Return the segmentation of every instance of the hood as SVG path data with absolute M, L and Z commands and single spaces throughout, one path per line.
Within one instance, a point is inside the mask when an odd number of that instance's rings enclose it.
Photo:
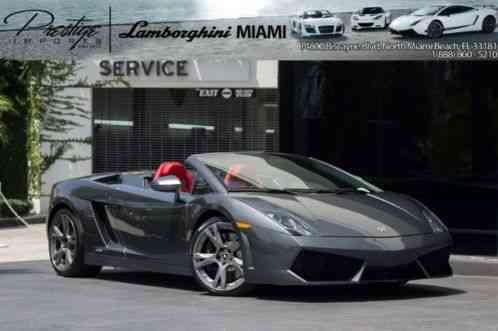
M 258 209 L 264 208 L 271 211 L 282 209 L 295 215 L 308 223 L 315 229 L 319 236 L 356 237 L 394 237 L 418 235 L 432 233 L 432 229 L 422 214 L 422 206 L 414 200 L 406 196 L 390 192 L 380 192 L 382 193 L 362 194 L 353 193 L 340 195 L 334 194 L 308 194 L 296 195 L 249 193 L 239 194 L 233 197 Z
M 430 17 L 431 16 L 419 16 L 409 15 L 405 15 L 399 17 L 392 21 L 391 25 L 389 25 L 393 28 L 398 29 L 407 29 L 412 28 L 412 24 L 417 21 L 422 20 L 423 20 Z
M 330 25 L 339 24 L 343 21 L 339 18 L 335 17 L 328 17 L 324 18 L 311 18 L 303 19 L 302 22 L 304 24 L 311 24 L 326 25 Z

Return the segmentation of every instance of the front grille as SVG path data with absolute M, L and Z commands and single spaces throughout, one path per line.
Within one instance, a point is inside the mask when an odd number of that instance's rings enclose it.
M 452 274 L 452 270 L 449 262 L 450 250 L 449 246 L 441 249 L 436 250 L 428 254 L 419 257 L 420 262 L 430 276 L 434 277 L 443 276 L 447 276 Z
M 360 23 L 358 24 L 362 27 L 370 27 L 374 25 L 373 23 Z
M 305 29 L 307 33 L 310 33 L 315 34 L 316 32 L 315 28 L 311 27 L 306 27 Z
M 329 34 L 334 33 L 334 26 L 320 26 L 319 29 L 320 33 L 325 34 Z
M 425 278 L 425 275 L 423 271 L 415 261 L 408 264 L 395 266 L 391 267 L 377 266 L 367 266 L 362 274 L 361 281 L 377 281 L 400 280 L 411 280 L 416 279 Z
M 350 281 L 358 272 L 363 264 L 363 260 L 327 253 L 303 250 L 299 253 L 290 269 L 296 274 L 307 281 Z

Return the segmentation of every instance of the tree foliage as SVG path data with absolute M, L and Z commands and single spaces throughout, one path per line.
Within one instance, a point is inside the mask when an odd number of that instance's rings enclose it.
M 9 127 L 8 119 L 3 115 L 7 112 L 15 112 L 26 120 L 25 130 L 26 140 L 24 144 L 20 141 L 11 141 L 10 144 L 19 145 L 15 148 L 22 148 L 27 156 L 28 172 L 28 191 L 30 196 L 38 196 L 40 192 L 41 174 L 45 171 L 75 143 L 74 139 L 68 142 L 57 138 L 79 125 L 77 118 L 89 118 L 89 114 L 82 106 L 84 99 L 79 97 L 64 95 L 63 91 L 67 84 L 75 79 L 76 64 L 56 61 L 17 61 L 1 60 L 0 65 L 1 72 L 0 79 L 0 143 L 6 143 L 8 138 L 11 134 L 10 130 L 19 128 Z M 42 154 L 41 147 L 42 142 L 50 145 L 48 154 Z M 90 143 L 86 138 L 77 143 Z M 8 161 L 14 163 L 21 160 L 12 159 Z

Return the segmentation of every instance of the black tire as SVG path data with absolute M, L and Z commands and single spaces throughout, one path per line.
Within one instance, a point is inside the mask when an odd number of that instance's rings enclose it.
M 439 21 L 434 21 L 430 23 L 427 30 L 427 34 L 429 38 L 433 39 L 437 39 L 442 37 L 444 33 L 444 28 L 443 24 Z
M 47 233 L 48 235 L 49 255 L 51 264 L 57 274 L 64 277 L 94 277 L 100 273 L 102 266 L 87 265 L 84 261 L 84 244 L 82 238 L 82 225 L 80 220 L 70 210 L 63 208 L 56 212 L 56 213 L 50 220 Z M 55 257 L 57 245 L 61 245 L 60 235 L 57 234 L 54 226 L 58 226 L 59 222 L 66 223 L 66 225 L 69 219 L 72 223 L 72 227 L 74 236 L 75 243 L 70 244 L 68 239 L 66 245 L 71 246 L 74 250 L 71 259 L 71 263 L 67 262 L 67 256 L 63 256 L 67 263 L 62 266 L 57 264 L 57 258 Z M 69 253 L 64 253 L 65 255 Z
M 242 296 L 247 294 L 253 290 L 255 286 L 244 281 L 243 284 L 238 287 L 231 290 L 217 290 L 210 287 L 205 284 L 200 278 L 198 274 L 194 265 L 194 256 L 196 244 L 199 238 L 204 231 L 215 224 L 219 224 L 221 223 L 233 230 L 233 232 L 239 234 L 233 229 L 233 225 L 226 219 L 222 217 L 212 217 L 200 225 L 195 231 L 191 241 L 190 255 L 192 272 L 196 281 L 199 286 L 213 295 L 222 296 Z
M 496 18 L 492 16 L 487 16 L 483 21 L 482 27 L 482 31 L 485 33 L 492 33 L 495 31 L 496 27 Z

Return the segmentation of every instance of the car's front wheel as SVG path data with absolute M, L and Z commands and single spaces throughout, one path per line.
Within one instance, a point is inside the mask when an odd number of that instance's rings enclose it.
M 199 285 L 211 293 L 216 295 L 233 296 L 245 294 L 254 287 L 247 283 L 244 276 L 244 262 L 239 232 L 238 234 L 235 230 L 232 224 L 225 219 L 218 217 L 213 217 L 208 220 L 197 229 L 194 235 L 192 243 L 191 256 L 193 274 Z
M 428 37 L 432 39 L 441 38 L 443 35 L 444 31 L 444 27 L 441 22 L 437 21 L 434 21 L 430 23 L 428 27 L 427 32 Z
M 51 263 L 57 274 L 67 277 L 90 277 L 95 276 L 101 271 L 101 266 L 95 266 L 84 264 L 84 253 L 81 229 L 81 224 L 78 218 L 67 209 L 60 209 L 50 221 L 48 229 L 49 254 Z
M 496 18 L 492 16 L 489 16 L 485 18 L 483 22 L 482 31 L 486 33 L 492 33 L 495 31 L 496 27 Z

